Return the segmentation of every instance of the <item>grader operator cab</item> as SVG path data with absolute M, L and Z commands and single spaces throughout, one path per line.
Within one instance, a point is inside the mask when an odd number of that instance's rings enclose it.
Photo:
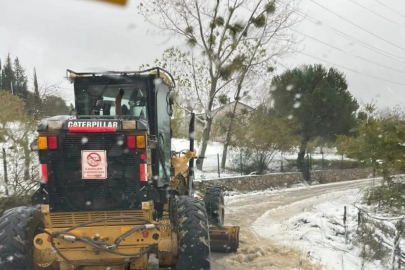
M 32 207 L 19 207 L 6 211 L 0 221 L 0 270 L 55 269 L 68 270 L 81 269 L 85 270 L 108 269 L 112 270 L 147 269 L 150 254 L 155 253 L 160 267 L 182 269 L 210 269 L 210 251 L 232 252 L 237 250 L 239 243 L 239 226 L 224 226 L 224 200 L 221 187 L 210 187 L 203 198 L 196 198 L 193 189 L 193 163 L 197 157 L 192 137 L 190 141 L 190 149 L 179 152 L 171 152 L 171 133 L 170 124 L 173 100 L 171 94 L 174 81 L 170 74 L 159 68 L 136 72 L 79 73 L 68 70 L 67 76 L 74 84 L 75 112 L 68 116 L 57 116 L 43 120 L 38 128 L 38 138 L 31 148 L 38 151 L 42 177 L 42 183 L 32 199 Z M 194 129 L 193 116 L 189 131 Z

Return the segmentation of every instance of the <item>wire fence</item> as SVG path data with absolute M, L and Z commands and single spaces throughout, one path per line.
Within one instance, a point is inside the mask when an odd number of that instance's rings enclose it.
M 231 151 L 228 155 L 225 169 L 221 167 L 222 157 L 222 152 L 208 152 L 204 157 L 204 162 L 203 171 L 219 178 L 225 176 L 232 174 L 235 175 L 249 175 L 282 172 L 291 172 L 320 170 L 337 169 L 349 169 L 361 167 L 365 167 L 365 165 L 357 161 L 348 158 L 343 155 L 318 153 L 310 153 L 305 155 L 302 170 L 298 169 L 297 162 L 297 155 L 295 154 L 285 153 L 279 152 L 275 154 L 267 160 L 262 161 L 261 167 L 259 166 L 261 162 L 260 157 L 253 157 L 244 151 Z
M 390 270 L 396 270 L 405 269 L 405 244 L 403 244 L 405 227 L 405 215 L 393 217 L 381 217 L 372 214 L 363 208 L 355 205 L 358 211 L 357 216 L 357 228 L 356 233 L 358 242 L 362 244 L 362 250 L 361 255 L 367 261 L 380 260 L 384 257 L 388 258 L 387 264 L 390 265 Z M 345 224 L 345 228 L 346 242 L 347 240 L 347 227 Z M 345 209 L 344 220 L 344 225 L 346 220 L 346 206 Z M 367 269 L 366 264 L 361 269 Z

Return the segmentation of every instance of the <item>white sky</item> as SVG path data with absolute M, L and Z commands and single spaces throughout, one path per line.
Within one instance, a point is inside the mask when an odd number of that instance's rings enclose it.
M 71 100 L 72 86 L 63 78 L 67 68 L 77 71 L 112 70 L 138 70 L 139 64 L 152 63 L 154 59 L 159 58 L 164 50 L 172 44 L 181 44 L 178 38 L 169 39 L 161 34 L 151 25 L 145 22 L 137 11 L 138 0 L 130 0 L 126 8 L 89 0 L 0 0 L 0 58 L 4 60 L 8 52 L 14 57 L 18 55 L 30 78 L 35 65 L 40 82 L 61 83 L 63 97 Z M 383 81 L 343 69 L 347 76 L 350 90 L 360 103 L 364 103 L 376 100 L 380 107 L 400 105 L 405 105 L 405 0 L 302 0 L 300 11 L 319 21 L 314 23 L 307 19 L 302 20 L 297 30 L 306 35 L 336 47 L 335 49 L 297 33 L 298 38 L 303 40 L 301 47 L 304 54 L 296 54 L 285 57 L 284 64 L 291 68 L 304 63 L 320 63 L 330 65 L 305 55 L 310 55 L 353 70 L 391 81 L 399 82 L 404 85 Z M 337 34 L 332 28 L 347 34 L 404 60 L 397 61 L 372 51 Z M 312 2 L 317 2 L 336 13 L 376 35 L 372 35 L 339 18 Z M 399 71 L 392 70 L 361 60 L 361 57 Z M 374 14 L 356 5 L 353 1 L 362 5 L 375 12 Z M 381 5 L 377 1 L 381 2 L 395 10 L 398 14 Z M 284 71 L 281 66 L 277 72 Z M 383 39 L 396 45 L 389 44 Z

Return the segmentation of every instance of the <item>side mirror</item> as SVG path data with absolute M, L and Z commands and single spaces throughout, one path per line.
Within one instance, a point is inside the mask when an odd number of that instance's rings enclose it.
M 31 141 L 30 147 L 31 151 L 38 151 L 38 139 L 35 139 L 32 143 Z
M 169 104 L 170 106 L 174 104 L 174 99 L 172 93 L 169 94 L 168 102 L 169 100 Z

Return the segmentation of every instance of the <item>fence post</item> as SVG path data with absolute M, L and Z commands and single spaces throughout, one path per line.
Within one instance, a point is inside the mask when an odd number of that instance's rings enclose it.
M 347 227 L 346 222 L 347 218 L 346 213 L 347 215 L 346 206 L 344 206 L 344 214 L 343 221 L 345 232 L 345 243 L 346 245 L 348 241 L 347 236 Z
M 8 179 L 7 168 L 6 151 L 4 147 L 2 148 L 3 158 L 3 162 L 4 174 L 5 190 L 7 196 L 9 195 L 8 186 Z
M 322 169 L 324 169 L 324 154 L 323 150 L 321 150 L 322 158 Z
M 243 175 L 242 168 L 242 150 L 240 153 L 240 174 Z
M 217 161 L 218 175 L 219 179 L 220 177 L 220 172 L 219 159 L 219 155 L 217 152 Z
M 361 211 L 359 208 L 358 215 L 358 221 L 357 219 L 358 222 L 358 226 L 360 226 L 361 222 Z
M 283 172 L 284 172 L 283 163 L 283 152 L 281 152 L 281 166 L 280 171 Z

